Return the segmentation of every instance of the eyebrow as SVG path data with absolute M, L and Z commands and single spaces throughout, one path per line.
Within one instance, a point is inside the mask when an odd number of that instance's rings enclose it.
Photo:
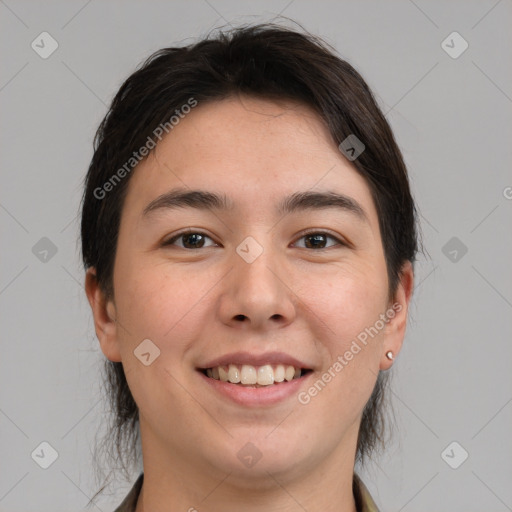
M 182 188 L 177 188 L 159 196 L 148 204 L 143 211 L 142 216 L 147 217 L 150 213 L 161 210 L 170 210 L 180 208 L 191 208 L 209 211 L 215 210 L 222 211 L 232 211 L 235 206 L 234 202 L 225 195 L 203 190 L 193 190 Z M 282 215 L 304 210 L 339 209 L 354 214 L 360 221 L 369 222 L 368 217 L 361 205 L 351 197 L 332 191 L 318 192 L 307 191 L 303 192 L 297 192 L 282 199 L 276 208 L 277 214 Z

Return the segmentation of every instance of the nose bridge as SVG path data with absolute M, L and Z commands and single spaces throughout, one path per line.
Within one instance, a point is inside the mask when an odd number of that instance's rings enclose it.
M 277 276 L 270 270 L 275 266 L 278 259 L 275 248 L 272 248 L 271 237 L 268 233 L 264 235 L 256 235 L 262 243 L 252 236 L 247 237 L 236 247 L 235 268 L 235 273 L 240 286 L 249 295 L 254 295 L 254 300 L 261 300 L 265 297 L 269 302 L 273 296 L 280 293 L 280 285 Z

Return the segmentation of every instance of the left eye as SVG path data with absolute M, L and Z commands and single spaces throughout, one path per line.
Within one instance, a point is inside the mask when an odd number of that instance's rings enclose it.
M 335 237 L 327 233 L 319 232 L 310 232 L 312 233 L 307 233 L 301 236 L 298 240 L 304 239 L 308 241 L 305 246 L 305 248 L 309 248 L 326 249 L 325 244 L 326 244 L 325 240 L 330 239 L 336 241 L 338 245 L 346 245 L 342 241 Z
M 163 243 L 164 246 L 175 245 L 176 240 L 181 240 L 184 242 L 179 246 L 185 249 L 199 249 L 205 247 L 205 239 L 213 240 L 208 236 L 200 232 L 188 232 L 186 233 L 182 233 L 175 236 Z M 326 248 L 326 240 L 329 239 L 336 241 L 336 243 L 332 245 L 345 245 L 341 240 L 327 233 L 319 232 L 311 232 L 301 236 L 298 240 L 306 240 L 305 245 L 301 248 L 324 249 Z M 215 242 L 213 245 L 217 245 Z

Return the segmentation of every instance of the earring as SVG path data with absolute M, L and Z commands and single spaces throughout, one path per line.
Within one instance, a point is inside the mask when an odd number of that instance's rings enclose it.
M 386 357 L 390 360 L 392 361 L 394 358 L 393 353 L 392 351 L 388 351 L 386 354 Z

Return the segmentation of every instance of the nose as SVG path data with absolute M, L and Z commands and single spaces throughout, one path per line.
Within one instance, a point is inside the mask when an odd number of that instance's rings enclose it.
M 254 261 L 250 262 L 242 257 L 235 250 L 232 257 L 232 271 L 227 274 L 222 283 L 222 290 L 219 300 L 219 313 L 223 323 L 237 328 L 264 331 L 284 327 L 292 322 L 296 315 L 296 297 L 292 290 L 293 287 L 283 259 L 272 250 L 270 243 L 265 245 L 263 251 Z

